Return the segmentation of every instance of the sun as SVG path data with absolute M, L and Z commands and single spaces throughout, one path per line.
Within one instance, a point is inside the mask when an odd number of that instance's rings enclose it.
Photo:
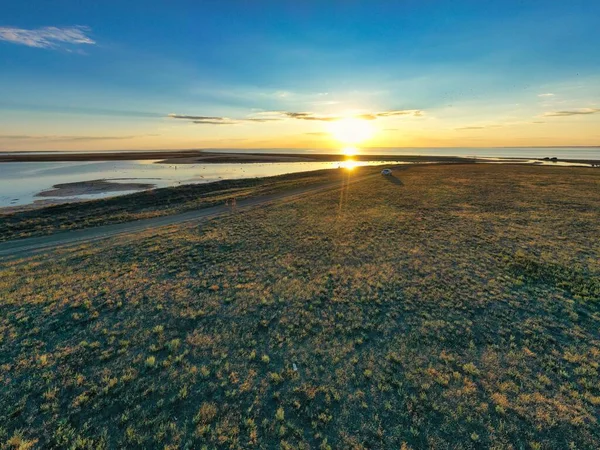
M 374 126 L 366 120 L 355 118 L 346 118 L 330 123 L 329 126 L 329 131 L 333 138 L 340 142 L 340 143 L 350 145 L 359 144 L 371 138 L 375 132 Z

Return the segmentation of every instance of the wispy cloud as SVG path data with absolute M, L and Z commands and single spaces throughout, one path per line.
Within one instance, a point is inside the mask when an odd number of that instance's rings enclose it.
M 401 116 L 410 115 L 418 117 L 422 116 L 425 113 L 421 110 L 391 110 L 393 111 L 388 111 L 380 112 L 376 114 L 379 118 L 380 117 Z
M 223 120 L 230 120 L 224 117 L 208 116 L 186 115 L 173 114 L 169 114 L 168 117 L 176 119 L 193 120 L 216 120 L 214 121 Z
M 284 115 L 292 119 L 314 121 L 325 121 L 329 122 L 339 120 L 339 116 L 335 116 L 319 115 L 309 112 L 283 112 Z
M 215 116 L 168 114 L 169 118 L 186 120 L 198 124 L 221 125 L 231 125 L 250 122 L 268 122 L 286 120 L 290 119 L 295 120 L 314 121 L 331 122 L 341 120 L 345 118 L 354 118 L 366 120 L 373 120 L 396 116 L 411 116 L 420 117 L 425 113 L 420 110 L 391 110 L 386 111 L 370 113 L 347 115 L 328 115 L 309 112 L 273 111 L 263 111 L 252 114 L 244 118 L 232 118 Z
M 259 111 L 250 115 L 243 119 L 243 121 L 256 122 L 269 122 L 283 120 L 284 116 L 282 112 L 278 111 Z
M 553 93 L 541 93 L 543 94 L 538 94 L 538 97 L 543 97 L 541 98 L 548 97 L 552 97 L 556 95 Z
M 274 117 L 258 114 L 246 118 L 234 119 L 226 117 L 213 116 L 169 114 L 168 118 L 186 120 L 196 124 L 219 125 L 233 125 L 248 122 L 265 122 L 283 120 L 281 117 Z
M 169 114 L 168 116 L 169 118 L 186 120 L 198 124 L 221 125 L 231 125 L 236 124 L 242 122 L 239 120 L 231 119 L 226 117 L 210 116 L 183 115 L 177 114 Z
M 0 40 L 31 47 L 51 49 L 59 48 L 64 45 L 83 45 L 81 44 L 93 45 L 97 43 L 88 36 L 90 29 L 84 26 L 73 26 L 71 27 L 46 27 L 35 29 L 25 29 L 10 27 L 0 27 Z
M 379 118 L 398 116 L 405 116 L 409 115 L 419 117 L 423 115 L 423 111 L 419 110 L 389 110 L 391 111 L 376 112 L 352 115 L 349 117 L 366 120 L 375 120 Z M 284 114 L 291 118 L 303 120 L 332 121 L 340 120 L 348 116 L 330 115 L 324 116 L 306 112 L 285 112 Z
M 579 108 L 581 109 L 567 110 L 557 111 L 551 112 L 547 112 L 543 115 L 546 117 L 557 117 L 568 116 L 583 115 L 587 115 L 594 114 L 600 112 L 600 108 Z

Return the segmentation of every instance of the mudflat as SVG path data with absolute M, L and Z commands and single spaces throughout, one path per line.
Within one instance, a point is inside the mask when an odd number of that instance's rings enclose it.
M 64 183 L 54 185 L 52 189 L 39 192 L 36 196 L 41 197 L 69 197 L 83 195 L 98 194 L 112 192 L 129 191 L 149 189 L 156 185 L 149 183 L 118 183 L 105 180 L 90 180 L 80 182 Z

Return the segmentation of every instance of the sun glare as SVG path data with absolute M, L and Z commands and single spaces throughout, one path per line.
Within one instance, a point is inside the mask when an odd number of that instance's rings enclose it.
M 343 155 L 348 156 L 353 156 L 357 154 L 358 154 L 358 150 L 356 147 L 352 147 L 350 146 L 342 149 L 342 151 Z
M 342 162 L 341 161 L 340 167 L 349 171 L 351 171 L 355 168 L 359 166 L 359 163 L 353 160 L 349 159 Z
M 329 123 L 329 131 L 333 138 L 344 144 L 352 145 L 361 143 L 371 138 L 375 131 L 374 126 L 368 121 L 355 118 L 348 118 Z

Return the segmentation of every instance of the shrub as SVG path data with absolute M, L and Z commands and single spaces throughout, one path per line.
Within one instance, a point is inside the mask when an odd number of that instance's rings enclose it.
M 212 423 L 217 414 L 217 406 L 213 403 L 203 403 L 200 407 L 197 413 L 194 418 L 195 423 L 206 425 Z

